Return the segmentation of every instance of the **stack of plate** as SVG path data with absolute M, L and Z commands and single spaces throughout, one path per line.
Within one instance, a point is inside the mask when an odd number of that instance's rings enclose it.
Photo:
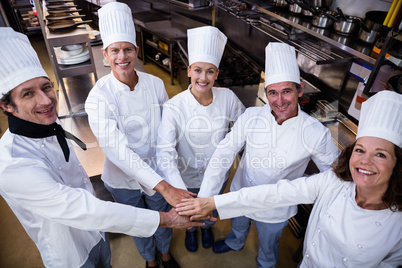
M 82 45 L 67 45 L 69 46 L 55 47 L 55 52 L 58 64 L 68 65 L 77 64 L 84 62 L 90 59 L 89 51 L 87 47 Z
M 100 34 L 100 32 L 96 30 L 92 30 L 92 32 L 94 36 L 93 40 L 92 37 L 90 40 L 91 46 L 101 45 L 103 44 Z

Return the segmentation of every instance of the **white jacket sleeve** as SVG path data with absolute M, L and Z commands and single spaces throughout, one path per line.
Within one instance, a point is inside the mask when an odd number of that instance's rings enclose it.
M 308 177 L 299 178 L 291 181 L 287 180 L 280 180 L 275 184 L 267 184 L 250 187 L 245 187 L 238 191 L 216 196 L 214 198 L 217 209 L 221 219 L 224 219 L 236 217 L 263 211 L 270 209 L 300 204 L 313 204 L 319 195 L 325 189 L 328 184 L 328 176 L 331 170 L 328 170 L 327 172 Z
M 223 185 L 226 177 L 225 176 L 227 172 L 230 168 L 237 154 L 244 146 L 246 141 L 246 137 L 243 124 L 247 121 L 247 110 L 236 122 L 229 133 L 225 137 L 218 145 L 208 164 L 198 195 L 198 197 L 209 197 L 218 194 Z
M 162 119 L 158 131 L 157 154 L 158 168 L 163 174 L 164 179 L 170 184 L 175 187 L 182 189 L 187 190 L 186 186 L 177 167 L 178 155 L 176 148 L 177 143 L 180 138 L 179 136 L 180 112 L 178 112 L 179 107 L 169 103 L 165 103 L 163 107 Z
M 140 156 L 131 149 L 125 133 L 118 128 L 118 119 L 108 106 L 108 101 L 98 94 L 90 94 L 85 104 L 85 109 L 88 115 L 89 124 L 98 141 L 100 146 L 107 157 L 113 164 L 117 166 L 125 173 L 144 187 L 147 193 L 152 193 L 152 190 L 162 179 L 149 165 L 142 160 Z M 132 168 L 134 167 L 142 167 L 140 168 Z
M 13 163 L 7 166 L 5 170 L 1 170 L 2 180 L 0 180 L 0 192 L 8 201 L 25 209 L 30 212 L 52 220 L 61 224 L 84 230 L 122 233 L 133 236 L 148 237 L 154 234 L 159 225 L 159 213 L 156 211 L 141 209 L 117 203 L 103 201 L 97 198 L 85 189 L 79 188 L 73 188 L 56 182 L 53 178 L 59 176 L 54 173 L 40 161 L 24 158 L 26 159 L 19 159 Z
M 339 156 L 340 152 L 332 138 L 330 130 L 322 125 L 320 121 L 314 120 L 305 120 L 303 127 L 302 136 L 303 146 L 312 154 L 312 159 L 320 171 L 321 172 L 328 170 L 336 159 Z M 310 137 L 317 137 L 313 138 Z

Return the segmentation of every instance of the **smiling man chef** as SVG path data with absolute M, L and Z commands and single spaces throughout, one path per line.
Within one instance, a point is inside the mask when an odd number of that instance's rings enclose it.
M 231 185 L 231 191 L 236 191 L 242 188 L 263 184 L 275 184 L 278 180 L 285 179 L 291 180 L 302 176 L 310 160 L 314 161 L 320 171 L 327 170 L 338 155 L 339 151 L 332 140 L 330 131 L 319 122 L 302 111 L 298 104 L 298 98 L 303 95 L 304 84 L 300 80 L 300 75 L 294 47 L 281 43 L 269 43 L 266 49 L 265 88 L 269 105 L 248 108 L 245 112 L 236 122 L 230 133 L 219 144 L 208 165 L 198 196 L 203 197 L 209 197 L 217 194 L 224 181 L 226 172 L 231 167 L 226 163 L 233 163 L 237 153 L 244 148 L 244 152 Z M 257 267 L 274 267 L 277 261 L 279 238 L 289 219 L 297 213 L 297 205 L 269 210 L 231 219 L 232 228 L 227 238 L 216 242 L 213 247 L 214 253 L 223 253 L 233 250 L 239 250 L 243 247 L 249 231 L 251 220 L 257 229 L 259 244 Z
M 9 128 L 0 139 L 0 193 L 17 217 L 29 236 L 35 243 L 46 267 L 110 267 L 110 247 L 106 231 L 146 237 L 152 236 L 159 227 L 184 228 L 203 225 L 178 216 L 173 210 L 168 213 L 136 208 L 130 206 L 99 200 L 94 195 L 94 189 L 69 142 L 66 138 L 71 139 L 85 149 L 85 144 L 71 134 L 64 131 L 57 118 L 56 106 L 57 100 L 53 85 L 42 67 L 36 54 L 25 35 L 15 32 L 10 28 L 0 27 L 0 102 L 0 107 L 8 117 Z
M 195 195 L 185 190 L 175 188 L 163 180 L 157 167 L 156 156 L 157 131 L 161 120 L 163 103 L 169 99 L 162 80 L 152 75 L 135 70 L 138 52 L 135 30 L 131 9 L 125 3 L 111 2 L 99 9 L 99 28 L 103 43 L 102 53 L 111 66 L 111 73 L 99 79 L 86 100 L 85 107 L 91 128 L 105 154 L 105 159 L 102 177 L 106 187 L 117 202 L 143 208 L 147 208 L 159 211 L 168 211 L 169 204 L 175 206 L 184 197 L 191 197 Z M 171 229 L 165 228 L 157 231 L 154 237 L 146 238 L 133 237 L 135 243 L 140 254 L 146 261 L 146 267 L 156 267 L 158 257 L 164 266 L 178 267 L 177 262 L 171 257 L 169 250 L 172 233 Z M 155 243 L 159 253 L 155 255 Z

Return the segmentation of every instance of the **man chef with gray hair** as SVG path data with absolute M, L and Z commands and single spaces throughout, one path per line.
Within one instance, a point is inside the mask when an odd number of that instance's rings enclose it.
M 72 148 L 72 143 L 66 139 L 71 139 L 84 149 L 86 145 L 71 134 L 63 130 L 58 119 L 56 110 L 57 100 L 53 85 L 44 71 L 34 50 L 25 35 L 15 32 L 10 28 L 0 27 L 0 102 L 0 107 L 8 116 L 9 129 L 5 132 L 0 141 L 0 193 L 17 217 L 29 236 L 35 243 L 46 267 L 110 267 L 110 248 L 106 231 L 144 237 L 152 236 L 158 228 L 166 227 L 175 228 L 184 228 L 204 225 L 198 222 L 190 222 L 188 218 L 179 216 L 175 211 L 159 212 L 101 200 L 97 199 L 90 181 Z
M 270 42 L 266 48 L 265 88 L 269 104 L 262 107 L 250 107 L 239 118 L 234 125 L 231 132 L 219 143 L 207 167 L 198 196 L 203 197 L 210 197 L 217 194 L 224 181 L 226 172 L 231 167 L 226 163 L 233 163 L 236 154 L 244 148 L 244 152 L 231 184 L 231 191 L 236 191 L 244 187 L 248 187 L 264 184 L 274 184 L 278 181 L 284 179 L 291 180 L 302 176 L 310 160 L 314 161 L 321 172 L 327 170 L 340 153 L 331 138 L 331 132 L 318 121 L 301 110 L 298 104 L 298 98 L 303 95 L 304 84 L 300 80 L 300 75 L 294 47 L 282 43 Z M 290 218 L 297 213 L 297 206 L 289 206 L 246 215 L 232 219 L 231 224 L 232 228 L 227 238 L 216 242 L 213 247 L 214 253 L 223 253 L 233 250 L 240 250 L 244 245 L 252 221 L 257 230 L 259 243 L 257 262 L 257 267 L 275 267 L 278 256 L 279 239 Z

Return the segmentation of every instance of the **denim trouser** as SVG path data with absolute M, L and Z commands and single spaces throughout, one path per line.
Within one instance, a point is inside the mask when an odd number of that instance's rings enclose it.
M 109 241 L 107 233 L 105 233 L 105 240 L 101 239 L 99 243 L 92 248 L 87 260 L 81 268 L 111 268 L 111 253 Z
M 214 221 L 206 220 L 201 221 L 205 223 L 205 225 L 200 228 L 204 229 L 207 229 L 213 226 L 215 223 Z M 200 188 L 188 188 L 187 190 L 193 193 L 198 194 Z M 219 194 L 222 194 L 225 189 L 228 182 L 228 180 L 226 180 L 223 185 L 220 191 L 219 190 Z M 212 213 L 214 217 L 217 217 L 218 215 L 217 210 L 214 210 Z M 199 227 L 194 227 L 188 230 L 190 232 L 194 232 Z
M 257 266 L 265 268 L 275 267 L 278 259 L 279 239 L 281 235 L 283 230 L 289 222 L 285 221 L 280 223 L 267 223 L 258 221 L 242 216 L 243 217 L 232 218 L 231 223 L 231 230 L 229 234 L 225 240 L 225 243 L 231 248 L 235 250 L 239 250 L 243 247 L 250 229 L 251 220 L 256 228 L 259 242 L 257 261 Z
M 143 193 L 139 190 L 121 189 L 116 189 L 109 186 L 105 182 L 105 186 L 114 198 L 116 202 L 129 205 L 140 208 L 144 208 L 153 210 L 157 211 L 166 212 L 170 210 L 170 205 L 168 204 L 160 193 L 156 193 L 152 196 L 148 196 L 147 194 Z M 169 253 L 170 242 L 172 237 L 172 229 L 168 228 L 158 228 L 154 235 L 150 237 L 132 237 L 140 254 L 146 261 L 151 261 L 155 260 L 155 252 L 154 239 L 156 244 L 157 249 L 163 254 Z

